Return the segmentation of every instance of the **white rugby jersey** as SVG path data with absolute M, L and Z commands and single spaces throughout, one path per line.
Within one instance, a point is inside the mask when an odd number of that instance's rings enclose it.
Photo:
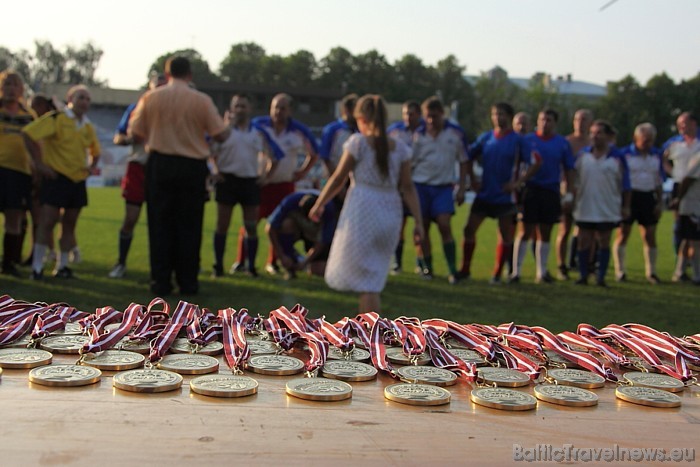
M 298 167 L 298 163 L 299 157 L 309 153 L 318 154 L 318 146 L 311 132 L 307 127 L 291 118 L 286 129 L 279 134 L 275 132 L 271 118 L 268 116 L 265 117 L 259 117 L 253 120 L 253 124 L 263 129 L 267 134 L 279 147 L 284 155 L 283 159 L 280 159 L 276 168 L 269 178 L 269 183 L 275 183 L 292 182 L 294 174 Z
M 686 177 L 695 180 L 690 185 L 685 195 L 681 199 L 679 206 L 679 214 L 690 216 L 700 217 L 700 153 L 695 155 L 689 160 L 687 170 Z
M 269 136 L 260 128 L 251 124 L 244 130 L 233 126 L 230 136 L 219 147 L 216 155 L 216 159 L 219 172 L 247 178 L 254 178 L 260 176 L 259 158 L 264 156 L 265 151 L 278 161 L 283 157 L 282 152 L 274 142 L 270 141 Z
M 633 142 L 628 146 L 621 149 L 627 163 L 630 175 L 631 190 L 648 192 L 656 190 L 662 183 L 663 174 L 662 155 L 660 151 L 656 148 L 651 148 L 648 154 L 642 154 Z
M 700 154 L 700 140 L 696 138 L 689 143 L 682 139 L 677 140 L 670 144 L 667 149 L 668 153 L 668 159 L 672 162 L 673 166 L 671 175 L 675 183 L 680 183 L 685 178 L 688 167 L 688 163 L 695 155 Z
M 630 190 L 629 174 L 625 158 L 615 149 L 611 147 L 607 155 L 598 159 L 591 153 L 592 149 L 588 147 L 582 150 L 576 161 L 576 176 L 577 180 L 576 205 L 573 213 L 574 219 L 578 222 L 620 222 L 622 218 L 622 192 Z
M 412 149 L 412 178 L 415 183 L 431 185 L 444 185 L 453 184 L 456 178 L 455 170 L 456 166 L 455 162 L 462 163 L 467 162 L 467 146 L 465 134 L 461 127 L 453 123 L 445 121 L 443 130 L 435 137 L 429 135 L 424 127 L 414 134 Z

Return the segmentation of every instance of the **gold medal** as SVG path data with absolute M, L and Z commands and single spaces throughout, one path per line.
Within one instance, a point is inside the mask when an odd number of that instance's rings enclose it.
M 286 387 L 286 394 L 305 400 L 328 402 L 345 400 L 352 397 L 352 386 L 345 382 L 334 379 L 321 378 L 316 377 L 312 378 L 296 378 L 287 382 Z
M 330 360 L 325 363 L 321 370 L 322 374 L 326 377 L 343 381 L 357 382 L 368 381 L 376 379 L 378 373 L 377 369 L 370 365 L 356 361 L 346 360 Z
M 628 372 L 623 375 L 623 378 L 634 386 L 646 387 L 660 389 L 672 392 L 681 392 L 685 387 L 682 381 L 666 375 L 641 372 Z
M 250 354 L 253 355 L 276 354 L 279 348 L 274 342 L 267 340 L 247 340 L 248 347 L 250 350 Z
M 348 352 L 344 352 L 336 347 L 331 347 L 327 356 L 327 360 L 349 360 L 362 362 L 370 360 L 370 353 L 367 351 L 362 349 L 356 348 L 353 349 Z
M 431 360 L 430 356 L 425 353 L 422 353 L 418 355 L 409 356 L 404 353 L 402 348 L 398 347 L 394 347 L 386 350 L 386 356 L 387 360 L 393 363 L 401 365 L 425 365 L 430 364 Z
M 400 383 L 387 386 L 384 390 L 385 399 L 404 404 L 422 406 L 432 406 L 449 404 L 451 399 L 451 393 L 443 388 L 434 385 Z
M 183 381 L 181 374 L 168 371 L 150 368 L 151 369 L 139 369 L 122 372 L 114 375 L 113 382 L 113 387 L 123 390 L 132 392 L 155 393 L 171 391 L 180 388 Z
M 666 408 L 680 407 L 681 403 L 681 398 L 674 394 L 667 391 L 648 387 L 638 386 L 618 386 L 615 393 L 616 397 L 622 400 L 636 404 L 653 407 Z
M 478 376 L 484 380 L 486 384 L 495 384 L 500 387 L 520 387 L 528 385 L 530 382 L 528 375 L 517 370 L 498 367 L 484 367 L 478 369 Z
M 630 363 L 627 365 L 621 365 L 623 366 L 632 369 L 644 371 L 652 373 L 658 373 L 658 370 L 650 365 L 642 358 L 633 354 L 632 356 L 626 356 Z
M 42 349 L 50 351 L 56 354 L 78 354 L 82 347 L 89 342 L 89 337 L 82 335 L 61 335 L 55 336 L 51 335 L 41 340 L 40 345 Z
M 197 375 L 211 373 L 218 371 L 219 367 L 219 363 L 217 359 L 206 355 L 194 354 L 174 354 L 172 355 L 167 355 L 160 360 L 157 365 L 159 369 L 172 371 L 180 374 Z
M 284 376 L 297 374 L 303 371 L 304 365 L 302 361 L 294 357 L 283 355 L 257 355 L 250 358 L 247 363 L 247 367 L 251 372 L 267 375 L 280 376 Z
M 470 399 L 476 404 L 491 408 L 512 411 L 522 411 L 535 409 L 537 405 L 537 400 L 532 396 L 526 393 L 504 388 L 494 387 L 488 387 L 486 388 L 477 388 L 471 391 Z
M 26 348 L 32 344 L 31 334 L 26 334 L 14 342 L 13 342 L 0 346 L 0 348 Z
M 140 367 L 145 360 L 144 356 L 138 353 L 120 350 L 107 350 L 96 354 L 86 355 L 81 363 L 101 370 L 112 371 L 119 371 L 128 370 Z
M 28 348 L 9 348 L 5 349 L 0 349 L 0 368 L 15 369 L 29 369 L 50 364 L 52 360 L 52 353 L 43 350 Z
M 468 364 L 474 364 L 478 366 L 484 366 L 488 364 L 483 356 L 479 353 L 473 350 L 461 348 L 450 348 L 449 351 L 453 355 Z
M 560 368 L 580 368 L 580 366 L 575 363 L 568 360 L 556 352 L 549 350 L 544 351 L 548 361 L 549 366 Z
M 203 395 L 215 397 L 228 398 L 234 398 L 252 395 L 257 393 L 258 387 L 258 382 L 250 377 L 239 375 L 231 375 L 217 374 L 215 375 L 206 375 L 195 378 L 190 381 L 190 388 L 192 392 Z
M 218 355 L 223 352 L 223 345 L 221 342 L 215 341 L 209 343 L 203 347 L 199 347 L 190 343 L 187 338 L 176 338 L 171 345 L 170 352 L 175 353 L 194 353 L 211 356 Z
M 574 369 L 564 368 L 555 368 L 547 371 L 547 375 L 553 379 L 559 384 L 564 385 L 587 389 L 599 388 L 604 386 L 606 380 L 603 377 L 592 372 Z
M 131 340 L 127 337 L 123 337 L 115 346 L 115 349 L 127 351 L 134 352 L 145 355 L 150 353 L 150 343 L 146 341 L 136 340 Z
M 100 381 L 101 371 L 95 368 L 78 365 L 48 365 L 32 369 L 29 373 L 29 382 L 46 386 L 63 387 L 72 387 L 90 385 Z
M 75 322 L 69 322 L 65 325 L 64 329 L 53 332 L 52 335 L 80 335 L 84 333 L 79 323 Z
M 405 366 L 398 369 L 397 372 L 401 379 L 414 383 L 418 383 L 434 385 L 444 387 L 456 384 L 457 378 L 456 374 L 451 371 L 445 369 L 433 367 L 411 365 L 413 366 Z
M 578 387 L 554 384 L 544 384 L 535 386 L 534 391 L 536 397 L 541 400 L 558 405 L 581 407 L 593 406 L 598 404 L 598 396 L 592 392 Z

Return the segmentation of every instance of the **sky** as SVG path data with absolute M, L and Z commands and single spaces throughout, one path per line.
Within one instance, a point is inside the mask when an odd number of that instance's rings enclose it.
M 3 33 L 0 45 L 14 51 L 24 49 L 34 52 L 34 40 L 47 40 L 60 49 L 67 45 L 81 46 L 89 40 L 105 51 L 96 74 L 114 88 L 135 89 L 144 84 L 150 65 L 162 54 L 185 48 L 197 49 L 215 72 L 233 44 L 256 41 L 269 54 L 287 55 L 302 49 L 311 51 L 318 61 L 334 47 L 341 46 L 356 54 L 375 49 L 392 62 L 409 53 L 416 55 L 430 66 L 450 54 L 455 55 L 468 74 L 476 75 L 497 65 L 505 69 L 511 77 L 529 77 L 540 71 L 557 76 L 571 73 L 574 79 L 603 85 L 631 74 L 642 84 L 657 73 L 665 72 L 675 81 L 692 78 L 700 72 L 700 35 L 697 28 L 700 12 L 700 0 L 618 0 L 600 12 L 608 0 L 435 0 L 431 1 L 355 0 L 268 0 L 261 2 L 234 0 L 185 1 L 181 0 L 121 0 L 117 2 L 73 0 L 35 0 L 29 3 L 13 2 L 4 5 Z

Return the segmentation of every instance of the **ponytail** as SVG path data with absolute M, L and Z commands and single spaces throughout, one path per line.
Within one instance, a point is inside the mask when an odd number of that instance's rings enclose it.
M 387 113 L 386 105 L 380 95 L 364 95 L 357 103 L 355 111 L 355 116 L 361 116 L 370 126 L 374 140 L 375 159 L 380 172 L 385 179 L 389 176 L 389 143 L 386 131 Z

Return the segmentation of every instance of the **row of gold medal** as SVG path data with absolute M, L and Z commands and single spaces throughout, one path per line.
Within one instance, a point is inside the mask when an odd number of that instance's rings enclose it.
M 256 394 L 258 385 L 256 381 L 237 372 L 233 374 L 218 374 L 219 361 L 211 355 L 223 353 L 223 345 L 218 341 L 201 348 L 194 348 L 185 337 L 176 339 L 170 349 L 174 354 L 167 355 L 153 367 L 144 357 L 150 350 L 148 343 L 139 343 L 125 339 L 118 349 L 82 356 L 75 365 L 51 365 L 52 353 L 78 354 L 89 337 L 69 332 L 80 332 L 68 326 L 63 334 L 50 336 L 41 340 L 40 349 L 27 348 L 28 339 L 20 340 L 8 348 L 0 349 L 0 368 L 30 369 L 29 380 L 33 383 L 50 386 L 80 386 L 94 384 L 100 380 L 102 370 L 119 372 L 113 377 L 113 386 L 122 390 L 147 393 L 165 392 L 180 388 L 183 381 L 182 375 L 203 375 L 190 380 L 190 388 L 195 393 L 217 397 L 240 397 Z M 478 369 L 477 387 L 471 391 L 470 399 L 478 405 L 505 410 L 530 410 L 536 407 L 538 399 L 555 404 L 581 407 L 597 405 L 599 396 L 589 390 L 603 387 L 606 380 L 595 373 L 571 368 L 554 368 L 547 371 L 543 384 L 534 386 L 534 395 L 510 389 L 530 385 L 530 377 L 519 371 L 505 368 L 486 366 Z M 449 370 L 427 366 L 431 360 L 426 354 L 409 357 L 404 355 L 401 348 L 387 348 L 387 360 L 399 366 L 395 375 L 404 382 L 387 386 L 384 391 L 385 398 L 396 402 L 414 405 L 441 405 L 450 403 L 451 393 L 443 388 L 457 383 L 457 375 Z M 296 378 L 287 382 L 287 393 L 298 398 L 320 401 L 336 401 L 352 397 L 352 388 L 347 382 L 371 381 L 377 377 L 377 368 L 361 362 L 369 360 L 369 352 L 357 347 L 349 354 L 332 347 L 325 364 L 321 369 L 324 378 Z M 674 392 L 682 391 L 685 386 L 680 380 L 664 375 L 641 371 L 624 373 L 622 383 L 616 389 L 616 396 L 623 401 L 654 407 L 679 407 L 682 400 Z M 277 347 L 273 342 L 249 335 L 248 342 L 252 355 L 245 367 L 252 372 L 265 375 L 286 376 L 303 373 L 304 363 L 295 357 L 276 354 Z M 471 349 L 451 348 L 451 352 L 462 361 L 486 365 L 481 355 Z M 563 367 L 564 361 L 553 362 Z M 549 355 L 556 361 L 556 354 Z

